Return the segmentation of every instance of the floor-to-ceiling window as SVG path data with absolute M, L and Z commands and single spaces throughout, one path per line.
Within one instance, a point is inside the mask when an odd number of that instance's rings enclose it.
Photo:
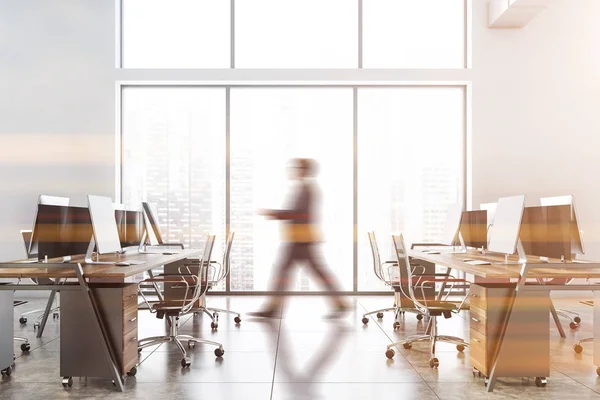
M 219 243 L 212 258 L 220 259 L 227 231 L 236 232 L 227 287 L 233 291 L 267 291 L 277 256 L 279 224 L 256 215 L 257 208 L 285 207 L 288 188 L 287 161 L 295 157 L 314 157 L 320 165 L 318 180 L 322 193 L 321 213 L 325 240 L 322 253 L 344 290 L 372 291 L 384 288 L 374 275 L 366 231 L 375 230 L 384 257 L 391 257 L 389 233 L 402 231 L 410 242 L 436 240 L 442 228 L 446 204 L 465 201 L 468 82 L 425 81 L 380 82 L 376 74 L 358 75 L 357 71 L 385 67 L 387 76 L 408 67 L 437 77 L 437 70 L 462 69 L 468 67 L 468 0 L 424 0 L 420 1 L 356 0 L 289 1 L 256 0 L 213 2 L 206 0 L 121 0 L 122 42 L 120 66 L 127 71 L 127 82 L 121 85 L 121 201 L 135 208 L 143 199 L 157 204 L 161 228 L 168 239 L 200 248 L 207 232 L 216 232 Z M 319 290 L 319 284 L 301 267 L 289 289 L 304 291 Z M 140 75 L 140 83 L 130 78 Z

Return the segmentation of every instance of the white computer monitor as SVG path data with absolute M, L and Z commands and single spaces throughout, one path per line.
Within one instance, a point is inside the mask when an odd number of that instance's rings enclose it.
M 490 251 L 506 254 L 514 254 L 517 250 L 525 200 L 525 195 L 500 198 L 498 201 L 494 218 L 493 229 L 488 247 Z
M 88 204 L 94 235 L 94 239 L 98 254 L 103 254 L 121 252 L 122 250 L 120 242 L 113 203 L 111 198 L 102 196 L 88 195 Z
M 542 206 L 571 205 L 571 227 L 570 231 L 571 241 L 571 252 L 574 254 L 584 254 L 584 247 L 578 222 L 577 212 L 573 195 L 562 195 L 564 196 L 542 197 L 540 200 Z
M 447 210 L 446 219 L 440 243 L 446 245 L 454 245 L 456 242 L 457 235 L 459 231 L 462 214 L 462 206 L 456 203 L 454 204 L 449 204 Z
M 488 226 L 493 224 L 497 206 L 497 205 L 496 201 L 492 203 L 484 203 L 480 204 L 480 210 L 486 210 L 487 212 L 487 220 Z

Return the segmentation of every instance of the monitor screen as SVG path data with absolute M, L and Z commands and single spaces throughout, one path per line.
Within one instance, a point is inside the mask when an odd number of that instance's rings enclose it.
M 524 195 L 500 198 L 497 204 L 494 220 L 493 230 L 490 235 L 489 250 L 495 252 L 507 254 L 513 254 L 515 253 L 520 231 L 523 213 L 525 197 Z
M 450 204 L 448 206 L 445 224 L 440 243 L 447 245 L 454 245 L 455 241 L 459 228 L 462 216 L 462 206 L 458 204 Z
M 66 197 L 62 197 L 46 195 L 42 194 L 38 196 L 38 205 L 69 206 L 70 199 Z M 28 257 L 35 257 L 38 253 L 38 236 L 36 231 L 35 226 L 37 222 L 37 214 L 34 219 L 34 223 L 27 253 L 28 253 Z
M 149 226 L 150 229 L 146 229 L 151 240 L 153 235 L 159 245 L 164 243 L 160 232 L 158 219 L 157 218 L 157 210 L 155 205 L 151 205 L 146 202 L 142 203 L 145 216 L 145 221 Z
M 42 261 L 45 257 L 52 258 L 85 254 L 92 235 L 92 231 L 90 217 L 88 209 L 84 207 L 60 206 L 45 205 L 41 204 L 38 209 L 35 228 L 38 233 L 38 251 L 37 258 Z
M 542 206 L 565 205 L 571 205 L 571 216 L 570 214 L 571 222 L 570 228 L 571 244 L 571 253 L 578 254 L 584 254 L 584 248 L 578 221 L 578 218 L 573 195 L 563 195 L 565 196 L 545 197 L 540 199 Z
M 144 220 L 142 211 L 122 210 L 117 209 L 115 212 L 115 217 L 117 224 L 119 234 L 119 238 L 122 248 L 133 246 L 139 246 L 140 242 L 141 242 L 144 230 Z
M 477 210 L 473 211 L 463 211 L 460 226 L 460 232 L 466 246 L 476 248 L 487 247 L 487 210 Z
M 118 252 L 122 250 L 119 238 L 119 234 L 116 221 L 114 207 L 111 198 L 102 196 L 88 195 L 88 201 L 89 209 L 93 230 L 93 235 L 95 240 L 98 253 L 103 254 Z

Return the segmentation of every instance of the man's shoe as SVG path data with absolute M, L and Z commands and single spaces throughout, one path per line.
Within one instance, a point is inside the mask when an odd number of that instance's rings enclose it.
M 251 312 L 246 315 L 248 315 L 253 317 L 264 318 L 277 318 L 277 319 L 281 318 L 281 313 L 277 311 L 273 310 L 261 310 L 263 311 Z

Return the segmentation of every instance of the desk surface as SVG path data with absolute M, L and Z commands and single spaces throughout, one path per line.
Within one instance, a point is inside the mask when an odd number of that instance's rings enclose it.
M 409 256 L 418 259 L 444 266 L 483 278 L 519 278 L 521 269 L 521 264 L 501 264 L 504 260 L 504 256 L 495 254 L 487 254 L 483 255 L 475 250 L 470 250 L 466 253 L 452 254 L 428 254 L 416 249 L 407 251 Z M 550 259 L 548 263 L 542 262 L 536 257 L 528 257 L 528 265 L 529 267 L 528 278 L 600 278 L 600 263 L 574 263 L 569 261 L 562 263 L 556 259 Z M 491 265 L 471 265 L 462 261 L 467 258 L 488 261 L 492 263 Z M 508 261 L 516 262 L 519 259 L 515 256 L 511 256 Z
M 74 258 L 70 263 L 64 263 L 58 264 L 62 267 L 79 262 L 82 263 L 83 270 L 85 278 L 114 278 L 121 279 L 133 276 L 158 267 L 185 259 L 190 258 L 198 257 L 202 250 L 200 249 L 188 249 L 184 250 L 178 250 L 178 253 L 169 255 L 159 254 L 141 254 L 134 250 L 122 255 L 110 255 L 100 256 L 100 261 L 120 261 L 141 260 L 146 262 L 140 264 L 123 267 L 118 267 L 114 265 L 85 265 L 83 256 Z M 0 263 L 0 278 L 71 278 L 76 277 L 74 269 L 68 268 L 56 268 L 51 264 L 46 267 L 42 267 L 43 263 L 29 263 L 25 264 L 21 263 L 17 261 L 7 262 Z

